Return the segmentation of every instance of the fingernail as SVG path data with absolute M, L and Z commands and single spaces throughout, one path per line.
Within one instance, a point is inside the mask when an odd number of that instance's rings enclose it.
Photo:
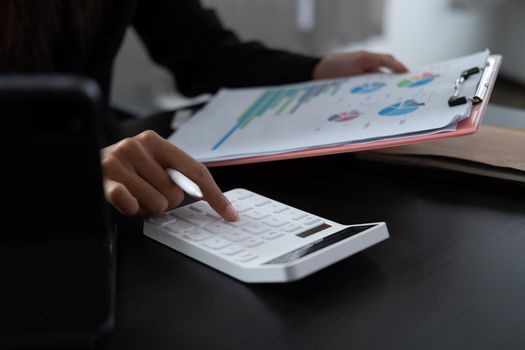
M 229 221 L 237 221 L 240 219 L 239 215 L 236 211 L 231 204 L 228 204 L 225 210 L 225 218 Z

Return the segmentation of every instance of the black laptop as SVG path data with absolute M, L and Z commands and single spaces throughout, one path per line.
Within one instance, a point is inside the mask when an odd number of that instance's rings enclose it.
M 34 77 L 24 76 L 0 76 L 0 184 L 1 188 L 0 233 L 0 348 L 89 348 L 95 339 L 111 330 L 113 323 L 114 295 L 114 279 L 113 236 L 109 226 L 107 205 L 104 201 L 99 153 L 103 128 L 99 121 L 99 93 L 96 85 L 91 81 L 71 77 L 43 76 Z

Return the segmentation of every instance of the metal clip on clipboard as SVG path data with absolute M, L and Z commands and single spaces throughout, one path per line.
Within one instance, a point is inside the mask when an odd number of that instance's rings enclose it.
M 491 74 L 491 70 L 477 67 L 474 67 L 467 70 L 463 71 L 458 79 L 456 79 L 454 86 L 454 94 L 449 98 L 448 103 L 449 107 L 461 105 L 466 103 L 470 100 L 474 106 L 475 105 L 481 103 L 485 97 L 485 96 L 490 85 Z M 478 73 L 482 71 L 482 75 L 477 87 L 474 97 L 468 100 L 466 96 L 459 96 L 460 89 L 463 84 L 469 77 Z
M 478 73 L 484 69 L 478 67 L 474 67 L 469 69 L 462 72 L 459 78 L 455 80 L 454 87 L 454 94 L 449 98 L 448 103 L 449 107 L 461 105 L 467 103 L 467 96 L 459 96 L 460 89 L 464 82 L 471 76 Z M 474 99 L 471 100 L 474 102 Z

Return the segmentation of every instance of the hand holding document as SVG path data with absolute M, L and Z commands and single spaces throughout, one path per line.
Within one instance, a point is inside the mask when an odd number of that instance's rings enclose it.
M 447 61 L 422 66 L 405 74 L 373 74 L 271 87 L 236 89 L 223 89 L 198 113 L 168 139 L 200 161 L 208 163 L 212 162 L 251 159 L 289 154 L 296 152 L 361 145 L 366 148 L 385 140 L 403 140 L 412 137 L 455 131 L 459 123 L 470 115 L 472 108 L 471 103 L 449 107 L 447 102 L 454 91 L 454 83 L 464 70 L 473 67 L 485 67 L 489 54 L 488 50 L 479 53 Z M 475 95 L 482 73 L 471 77 L 463 83 L 461 93 L 470 97 Z

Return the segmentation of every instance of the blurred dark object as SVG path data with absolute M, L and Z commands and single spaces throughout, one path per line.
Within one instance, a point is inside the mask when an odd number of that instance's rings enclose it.
M 104 138 L 103 127 L 97 119 L 100 114 L 98 88 L 93 82 L 69 77 L 43 76 L 36 77 L 12 76 L 0 78 L 1 138 L 0 156 L 4 163 L 1 173 L 2 198 L 0 229 L 2 240 L 0 247 L 0 271 L 2 278 L 0 297 L 0 348 L 89 348 L 96 338 L 112 330 L 114 314 L 114 283 L 115 266 L 113 254 L 113 237 L 109 224 L 102 183 L 99 149 Z

